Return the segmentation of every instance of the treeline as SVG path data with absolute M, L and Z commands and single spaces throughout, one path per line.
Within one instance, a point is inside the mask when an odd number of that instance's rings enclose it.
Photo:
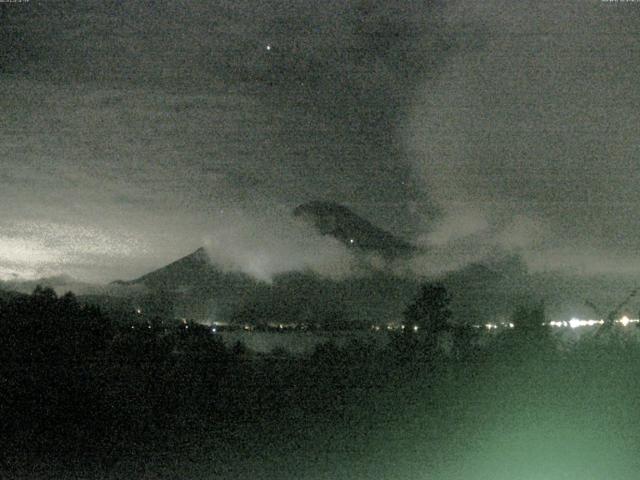
M 133 310 L 124 315 L 105 314 L 100 308 L 79 302 L 73 293 L 58 296 L 53 289 L 38 286 L 31 295 L 14 294 L 0 297 L 0 358 L 3 364 L 20 364 L 25 368 L 31 365 L 71 362 L 77 365 L 100 362 L 168 362 L 180 358 L 198 358 L 220 363 L 246 358 L 247 351 L 241 343 L 228 349 L 209 327 L 191 322 L 173 320 L 168 312 L 149 314 Z M 505 349 L 517 349 L 528 352 L 533 349 L 542 351 L 566 349 L 568 345 L 560 345 L 550 328 L 543 304 L 534 302 L 515 307 L 509 322 L 512 326 L 490 336 L 481 328 L 476 328 L 452 318 L 451 296 L 444 284 L 428 282 L 420 286 L 413 299 L 402 312 L 403 328 L 388 333 L 391 337 L 385 353 L 394 362 L 441 359 L 458 360 L 469 360 Z M 310 325 L 315 323 L 313 314 L 321 315 L 322 323 L 331 326 L 330 330 L 348 329 L 343 325 L 349 323 L 344 314 L 327 307 L 322 311 L 307 310 L 305 314 Z M 254 312 L 249 308 L 242 318 L 249 323 Z M 376 349 L 363 340 L 364 348 L 351 343 L 354 349 Z M 274 310 L 271 321 L 280 321 L 279 310 Z M 276 356 L 283 357 L 288 354 L 281 350 Z
M 105 453 L 141 440 L 168 423 L 179 423 L 181 406 L 202 397 L 193 390 L 196 385 L 213 384 L 211 380 L 242 354 L 238 349 L 228 349 L 203 325 L 142 320 L 134 311 L 126 318 L 110 318 L 97 308 L 83 304 L 71 293 L 59 296 L 50 288 L 37 287 L 31 295 L 7 294 L 0 298 L 0 417 L 2 421 L 0 440 L 0 479 L 7 472 L 15 472 L 16 463 L 23 465 L 45 459 L 66 461 L 70 458 L 104 458 Z M 23 478 L 13 474 L 9 478 Z
M 73 293 L 68 293 L 59 298 L 52 289 L 38 286 L 31 295 L 17 295 L 7 300 L 0 300 L 0 357 L 5 362 L 18 361 L 24 364 L 35 362 L 55 362 L 65 358 L 72 358 L 82 361 L 104 351 L 113 335 L 112 325 L 103 317 L 98 309 L 88 306 L 80 305 Z

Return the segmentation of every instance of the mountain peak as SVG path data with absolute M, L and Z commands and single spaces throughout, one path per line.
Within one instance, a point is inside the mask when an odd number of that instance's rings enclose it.
M 183 258 L 183 259 L 191 257 L 191 258 L 209 262 L 211 260 L 207 251 L 204 247 L 201 247 L 197 249 L 197 250 Z
M 130 281 L 118 281 L 112 282 L 112 285 L 123 285 L 144 284 L 150 286 L 165 286 L 169 284 L 185 282 L 191 279 L 194 271 L 207 274 L 213 269 L 209 255 L 204 247 L 200 247 L 195 251 L 161 268 Z
M 411 244 L 389 232 L 374 225 L 345 206 L 334 202 L 326 201 L 313 201 L 300 205 L 294 209 L 294 216 L 304 219 L 311 224 L 323 235 L 330 235 L 339 240 L 348 247 L 363 251 L 376 252 L 387 258 L 392 258 L 410 255 L 415 251 L 415 247 Z

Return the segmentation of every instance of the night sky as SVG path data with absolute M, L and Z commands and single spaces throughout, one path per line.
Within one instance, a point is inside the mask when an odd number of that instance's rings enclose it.
M 585 275 L 607 273 L 634 275 L 639 271 L 640 226 L 638 219 L 640 171 L 640 3 L 589 1 L 378 2 L 308 1 L 33 1 L 0 5 L 0 278 L 34 277 L 64 273 L 89 282 L 132 278 L 208 244 L 217 259 L 258 276 L 303 265 L 332 272 L 347 261 L 348 253 L 333 240 L 321 237 L 290 220 L 293 207 L 314 199 L 340 202 L 381 227 L 426 248 L 411 266 L 421 273 L 451 268 L 501 252 L 520 254 L 531 270 L 561 270 Z

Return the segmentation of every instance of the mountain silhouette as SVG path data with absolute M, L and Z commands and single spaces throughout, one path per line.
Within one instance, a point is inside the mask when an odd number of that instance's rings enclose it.
M 260 282 L 241 272 L 224 271 L 214 264 L 204 248 L 199 249 L 165 266 L 132 280 L 126 281 L 119 280 L 111 283 L 112 287 L 130 291 L 140 298 L 146 298 L 147 303 L 164 302 L 163 309 L 171 308 L 176 316 L 182 316 L 202 320 L 222 317 L 228 318 L 231 312 L 235 311 L 245 298 L 255 295 L 255 291 L 261 288 Z M 166 306 L 170 303 L 171 307 Z
M 278 317 L 279 320 L 296 321 L 309 316 L 311 310 L 331 321 L 343 316 L 370 321 L 388 319 L 392 311 L 400 311 L 406 295 L 401 290 L 411 293 L 405 282 L 392 281 L 379 273 L 371 273 L 372 277 L 351 278 L 339 281 L 324 279 L 311 272 L 288 272 L 275 276 L 270 284 L 256 279 L 244 273 L 227 271 L 216 265 L 204 248 L 199 249 L 165 266 L 132 280 L 112 282 L 112 288 L 128 289 L 143 288 L 146 294 L 151 294 L 172 303 L 173 312 L 194 318 L 257 320 Z M 340 204 L 325 202 L 312 202 L 297 207 L 292 214 L 311 223 L 324 235 L 331 235 L 356 252 L 377 253 L 388 260 L 409 254 L 416 249 L 412 245 L 377 227 Z
M 335 202 L 312 201 L 298 206 L 294 211 L 294 215 L 311 223 L 321 234 L 333 236 L 348 247 L 357 251 L 377 253 L 388 259 L 410 256 L 416 252 L 416 247 L 408 242 L 374 225 L 348 208 Z
M 212 264 L 208 254 L 204 248 L 199 248 L 194 252 L 158 269 L 133 280 L 127 281 L 117 280 L 111 284 L 125 286 L 142 284 L 152 289 L 162 289 L 177 290 L 210 282 L 217 279 L 220 273 Z
M 324 235 L 331 235 L 352 249 L 370 252 L 376 252 L 387 258 L 393 258 L 413 253 L 416 249 L 413 245 L 379 228 L 342 205 L 330 202 L 311 202 L 299 206 L 293 211 L 294 215 L 311 223 Z M 122 286 L 143 285 L 154 290 L 185 291 L 205 286 L 216 289 L 223 288 L 227 283 L 240 284 L 245 288 L 256 281 L 244 273 L 224 271 L 213 263 L 205 248 L 200 248 L 195 251 L 163 267 L 130 281 L 115 280 L 111 285 Z

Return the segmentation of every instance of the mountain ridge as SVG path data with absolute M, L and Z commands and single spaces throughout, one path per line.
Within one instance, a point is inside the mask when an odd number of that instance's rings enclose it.
M 409 256 L 417 250 L 415 246 L 380 228 L 353 212 L 349 208 L 334 202 L 312 201 L 298 206 L 292 211 L 293 216 L 309 223 L 323 235 L 330 235 L 355 252 L 376 253 L 388 260 Z M 157 269 L 131 280 L 116 280 L 109 284 L 113 286 L 129 286 L 143 284 L 155 289 L 160 288 L 174 290 L 176 285 L 183 287 L 212 282 L 217 283 L 230 276 L 250 278 L 247 274 L 239 272 L 227 272 L 216 266 L 205 248 L 201 247 L 193 252 Z
M 347 207 L 336 202 L 324 201 L 312 201 L 300 205 L 294 209 L 293 215 L 306 221 L 312 225 L 323 235 L 331 235 L 349 248 L 365 252 L 372 252 L 380 254 L 384 259 L 393 259 L 407 257 L 417 252 L 417 247 L 393 234 L 375 225 L 357 214 Z

